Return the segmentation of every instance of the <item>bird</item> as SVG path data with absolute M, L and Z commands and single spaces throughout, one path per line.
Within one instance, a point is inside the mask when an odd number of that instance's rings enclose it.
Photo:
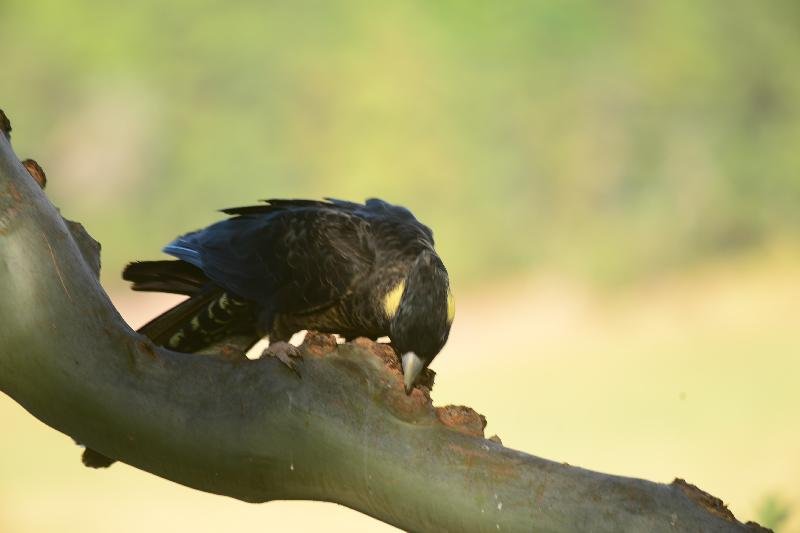
M 194 352 L 232 335 L 244 335 L 253 343 L 267 336 L 274 355 L 292 367 L 286 352 L 291 335 L 303 329 L 338 334 L 348 340 L 358 337 L 389 338 L 400 359 L 405 391 L 410 394 L 418 378 L 446 344 L 456 311 L 447 270 L 434 248 L 433 232 L 404 207 L 372 197 L 363 203 L 327 198 L 323 200 L 269 199 L 260 204 L 220 210 L 230 217 L 175 239 L 162 249 L 175 260 L 131 262 L 123 271 L 123 279 L 133 282 L 132 290 L 168 292 L 187 295 L 188 299 L 150 321 L 138 330 L 156 343 L 176 351 Z

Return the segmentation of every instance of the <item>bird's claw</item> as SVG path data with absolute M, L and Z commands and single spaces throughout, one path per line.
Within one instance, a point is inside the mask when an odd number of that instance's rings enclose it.
M 302 359 L 302 357 L 299 349 L 290 343 L 282 341 L 278 341 L 269 344 L 262 354 L 262 356 L 275 357 L 290 369 L 300 378 L 300 375 L 296 365 L 297 365 L 296 360 Z

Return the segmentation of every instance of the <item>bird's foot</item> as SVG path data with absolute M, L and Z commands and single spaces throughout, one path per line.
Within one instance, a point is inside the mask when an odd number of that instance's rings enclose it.
M 300 376 L 297 366 L 296 360 L 302 359 L 299 349 L 290 343 L 282 341 L 277 341 L 269 344 L 262 354 L 262 357 L 275 357 L 296 374 Z

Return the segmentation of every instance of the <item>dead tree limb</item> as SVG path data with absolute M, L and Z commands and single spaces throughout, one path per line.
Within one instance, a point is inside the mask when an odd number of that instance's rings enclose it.
M 253 361 L 222 352 L 218 357 L 176 353 L 158 347 L 126 326 L 94 275 L 99 251 L 79 229 L 72 232 L 12 151 L 6 136 L 0 136 L 0 315 L 0 389 L 45 423 L 108 456 L 186 486 L 251 502 L 294 498 L 337 502 L 404 529 L 418 531 L 721 531 L 758 530 L 757 524 L 740 524 L 719 500 L 682 481 L 665 484 L 598 473 L 528 455 L 482 438 L 482 424 L 467 409 L 433 407 L 423 390 L 406 397 L 387 348 L 364 341 L 337 346 L 328 336 L 311 336 L 303 346 L 304 361 L 299 365 L 300 377 L 270 357 Z

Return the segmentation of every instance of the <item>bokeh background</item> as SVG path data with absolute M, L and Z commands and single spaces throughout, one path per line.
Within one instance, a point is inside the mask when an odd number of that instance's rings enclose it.
M 451 341 L 437 360 L 436 404 L 467 403 L 489 418 L 488 434 L 496 433 L 511 447 L 584 467 L 667 482 L 679 476 L 724 499 L 739 518 L 800 532 L 800 68 L 800 5 L 795 1 L 510 1 L 491 3 L 442 1 L 200 1 L 0 0 L 0 104 L 13 120 L 13 143 L 20 156 L 37 158 L 49 175 L 48 193 L 67 217 L 80 220 L 103 245 L 103 283 L 131 325 L 138 326 L 173 300 L 130 293 L 117 277 L 126 260 L 160 257 L 159 248 L 176 235 L 219 219 L 218 209 L 270 197 L 381 197 L 407 206 L 434 229 L 459 302 Z M 6 396 L 0 398 L 0 532 L 246 531 L 255 527 L 275 530 L 382 531 L 390 528 L 342 507 L 318 503 L 246 504 L 193 491 L 119 464 L 104 472 L 85 470 L 70 439 L 42 425 Z

